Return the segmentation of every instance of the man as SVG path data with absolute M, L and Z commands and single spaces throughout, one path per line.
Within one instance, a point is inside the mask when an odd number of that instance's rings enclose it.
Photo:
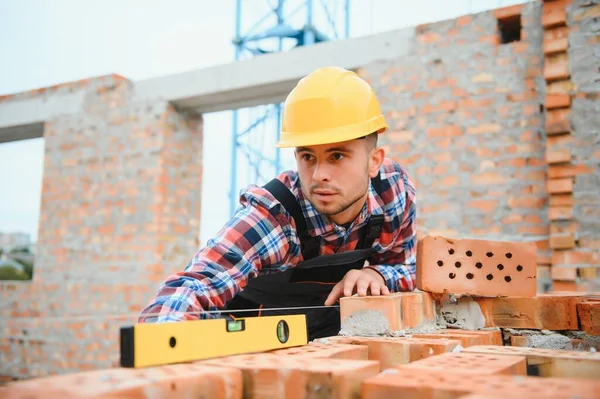
M 339 306 L 334 306 L 341 296 L 387 295 L 391 292 L 411 291 L 415 288 L 416 202 L 414 183 L 404 169 L 385 156 L 384 149 L 377 147 L 377 136 L 388 129 L 373 89 L 354 72 L 334 67 L 325 67 L 317 70 L 299 81 L 287 98 L 284 106 L 281 139 L 277 147 L 294 147 L 298 172 L 284 172 L 263 187 L 252 185 L 240 194 L 241 206 L 220 232 L 195 254 L 184 270 L 168 277 L 152 301 L 140 316 L 140 321 L 173 321 L 215 317 L 221 313 L 244 317 L 265 315 L 305 313 L 307 318 L 309 339 L 338 334 L 340 327 Z

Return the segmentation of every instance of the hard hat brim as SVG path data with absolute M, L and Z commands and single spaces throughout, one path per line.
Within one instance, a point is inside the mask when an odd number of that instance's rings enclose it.
M 359 138 L 375 132 L 380 133 L 387 131 L 388 127 L 383 115 L 379 115 L 371 119 L 362 123 L 348 126 L 337 127 L 333 129 L 323 131 L 307 132 L 282 132 L 280 140 L 275 146 L 279 148 L 286 148 L 304 146 L 310 146 L 343 142 Z

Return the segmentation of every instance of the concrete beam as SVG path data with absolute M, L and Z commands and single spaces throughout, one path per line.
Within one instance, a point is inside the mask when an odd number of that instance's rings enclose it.
M 43 137 L 43 126 L 45 121 L 58 116 L 72 114 L 81 111 L 85 93 L 81 91 L 44 96 L 36 96 L 28 98 L 9 100 L 0 103 L 0 143 Z
M 194 71 L 136 82 L 135 87 L 135 97 L 141 99 L 161 99 L 169 101 L 183 109 L 194 109 L 202 113 L 247 107 L 283 101 L 289 92 L 301 78 L 317 68 L 324 66 L 338 66 L 350 69 L 356 69 L 376 61 L 395 59 L 410 52 L 414 31 L 412 27 L 359 38 L 320 43 L 315 45 L 297 48 L 286 52 L 269 54 L 237 62 Z
M 246 60 L 188 72 L 134 82 L 132 101 L 144 101 L 161 100 L 170 102 L 179 108 L 205 113 L 255 106 L 283 101 L 289 92 L 302 77 L 321 66 L 338 66 L 350 69 L 356 69 L 374 62 L 399 58 L 410 52 L 414 34 L 413 27 L 364 37 L 321 43 L 284 52 L 264 55 Z M 0 102 L 0 143 L 42 137 L 44 122 L 57 116 L 82 112 L 85 89 L 48 96 L 37 96 L 11 99 Z

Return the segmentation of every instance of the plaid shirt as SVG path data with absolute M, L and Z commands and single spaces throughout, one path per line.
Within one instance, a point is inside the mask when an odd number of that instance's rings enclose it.
M 209 314 L 192 315 L 180 313 L 223 309 L 227 304 L 246 284 L 249 278 L 258 276 L 258 271 L 285 270 L 302 261 L 300 242 L 291 216 L 269 192 L 258 186 L 252 185 L 241 192 L 240 199 L 241 205 L 228 223 L 194 255 L 183 271 L 168 276 L 153 299 L 140 315 L 139 321 L 175 321 L 213 317 Z M 414 184 L 407 172 L 395 162 L 386 158 L 381 169 L 381 196 L 370 186 L 367 200 L 359 215 L 347 229 L 332 222 L 325 216 L 320 214 L 302 194 L 297 172 L 285 172 L 277 177 L 291 190 L 298 200 L 305 217 L 309 234 L 321 237 L 320 254 L 328 254 L 352 250 L 357 246 L 359 229 L 367 223 L 369 215 L 384 214 L 384 221 L 380 236 L 374 243 L 375 252 L 368 261 L 370 266 L 381 274 L 391 292 L 415 290 L 416 248 L 416 197 Z M 148 314 L 159 314 L 158 318 Z

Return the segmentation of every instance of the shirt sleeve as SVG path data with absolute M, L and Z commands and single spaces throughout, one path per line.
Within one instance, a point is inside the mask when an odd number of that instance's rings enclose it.
M 396 216 L 401 221 L 395 241 L 392 247 L 384 253 L 378 253 L 373 256 L 368 267 L 373 268 L 381 274 L 385 281 L 388 288 L 391 292 L 408 291 L 413 291 L 416 287 L 416 245 L 417 241 L 416 208 L 416 194 L 414 184 L 408 175 L 404 173 L 403 184 L 403 195 L 399 196 L 403 199 L 404 204 L 398 208 L 403 210 Z
M 241 195 L 241 206 L 232 218 L 217 234 L 213 239 L 208 240 L 207 245 L 198 251 L 183 270 L 169 275 L 163 283 L 154 297 L 139 316 L 139 322 L 163 322 L 211 318 L 215 316 L 204 312 L 223 309 L 227 304 L 247 283 L 248 279 L 256 277 L 262 268 L 277 268 L 283 271 L 300 253 L 300 249 L 295 240 L 296 236 L 287 213 L 282 212 L 282 206 L 266 196 L 266 192 L 262 188 L 254 187 Z

